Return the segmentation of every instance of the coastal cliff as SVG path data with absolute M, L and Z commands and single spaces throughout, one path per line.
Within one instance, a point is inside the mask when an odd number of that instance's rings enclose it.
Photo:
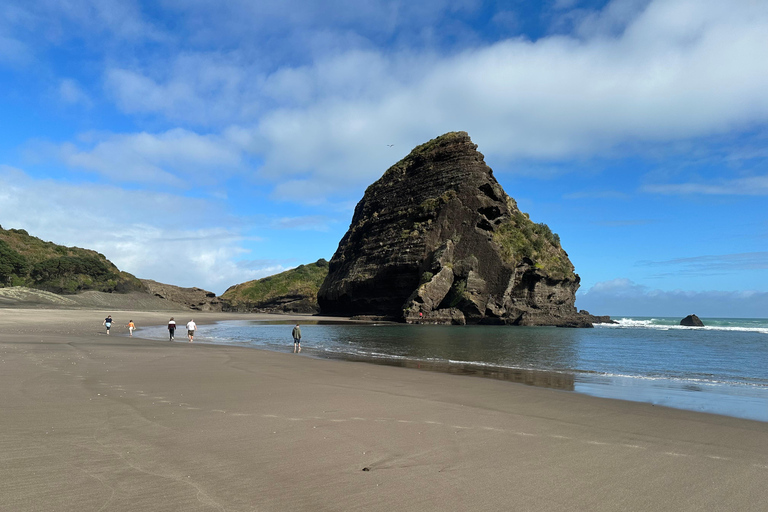
M 411 323 L 542 325 L 589 327 L 593 322 L 606 320 L 575 310 L 575 294 L 580 281 L 557 236 L 544 224 L 535 224 L 503 190 L 466 132 L 450 132 L 417 147 L 410 154 L 387 170 L 381 178 L 370 186 L 356 207 L 351 224 L 329 264 L 329 272 L 318 293 L 318 303 L 323 314 L 383 316 Z

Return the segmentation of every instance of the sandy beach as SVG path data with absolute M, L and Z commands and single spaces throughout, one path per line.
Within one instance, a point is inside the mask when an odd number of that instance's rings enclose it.
M 768 423 L 663 408 L 495 380 L 233 347 L 142 340 L 141 326 L 165 324 L 171 315 L 182 325 L 192 316 L 204 331 L 206 322 L 244 316 L 216 313 L 122 312 L 94 310 L 0 309 L 0 511 L 97 511 L 492 510 L 677 510 L 763 510 L 768 497 Z M 106 337 L 101 322 L 108 312 L 117 320 L 112 335 Z M 131 319 L 140 327 L 131 339 L 123 326 Z M 290 327 L 286 326 L 286 344 L 290 344 Z

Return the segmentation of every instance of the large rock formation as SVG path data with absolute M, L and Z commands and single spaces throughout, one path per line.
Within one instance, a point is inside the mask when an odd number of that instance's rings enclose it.
M 322 314 L 383 315 L 410 322 L 577 326 L 591 326 L 592 322 L 608 320 L 576 311 L 574 304 L 579 278 L 555 234 L 544 224 L 534 224 L 504 192 L 466 132 L 451 132 L 417 147 L 405 158 L 388 169 L 382 177 L 368 188 L 355 210 L 351 225 L 330 262 L 329 273 L 317 295 Z

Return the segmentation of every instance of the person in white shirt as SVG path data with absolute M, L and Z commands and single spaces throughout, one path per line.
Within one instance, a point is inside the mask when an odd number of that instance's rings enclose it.
M 193 342 L 193 338 L 197 327 L 194 321 L 194 320 L 191 319 L 186 325 L 188 334 L 189 342 Z

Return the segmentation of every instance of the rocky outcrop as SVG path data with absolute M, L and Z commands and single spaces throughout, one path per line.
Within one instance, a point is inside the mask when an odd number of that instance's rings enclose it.
M 317 306 L 316 299 L 307 297 L 302 295 L 284 295 L 270 300 L 255 304 L 246 302 L 237 304 L 231 304 L 225 300 L 223 302 L 222 310 L 227 312 L 263 313 L 280 314 L 317 314 L 319 310 Z
M 204 311 L 222 311 L 222 303 L 215 293 L 195 287 L 191 288 L 185 288 L 161 283 L 151 280 L 142 279 L 142 282 L 147 292 L 159 298 L 167 300 L 181 305 L 193 310 Z
M 328 272 L 328 261 L 320 259 L 314 263 L 302 265 L 272 276 L 235 285 L 227 289 L 221 297 L 224 311 L 249 312 L 315 314 L 319 311 L 317 301 L 317 292 Z
M 680 325 L 683 326 L 704 327 L 704 323 L 694 314 L 692 314 L 687 316 L 680 321 Z
M 588 327 L 597 319 L 585 312 L 577 312 L 574 305 L 579 279 L 557 236 L 544 224 L 535 224 L 504 191 L 466 132 L 451 132 L 417 147 L 405 158 L 388 169 L 380 179 L 369 187 L 355 209 L 351 225 L 330 262 L 329 272 L 318 293 L 318 303 L 323 314 L 386 316 L 410 323 L 544 325 Z

